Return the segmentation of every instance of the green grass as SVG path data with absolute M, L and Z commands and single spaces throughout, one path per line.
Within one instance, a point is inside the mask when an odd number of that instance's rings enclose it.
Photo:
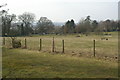
M 118 70 L 118 66 L 117 62 L 112 61 L 108 61 L 100 59 L 93 58 L 77 57 L 72 57 L 68 55 L 64 54 L 54 54 L 46 52 L 40 51 L 42 52 L 30 50 L 24 49 L 12 49 L 4 48 L 3 46 L 3 54 L 2 58 L 3 60 L 2 62 L 3 78 L 59 78 L 57 77 L 62 78 L 116 78 L 118 74 L 117 72 Z
M 2 65 L 3 71 L 3 77 L 10 78 L 54 78 L 58 77 L 63 78 L 112 78 L 117 77 L 118 73 L 117 74 L 118 69 L 118 65 L 116 60 L 115 59 L 116 56 L 118 56 L 118 33 L 116 32 L 110 32 L 111 36 L 99 35 L 95 35 L 91 33 L 91 34 L 87 36 L 79 34 L 62 35 L 45 35 L 39 36 L 41 35 L 35 35 L 31 37 L 28 36 L 24 37 L 16 37 L 21 40 L 22 44 L 22 47 L 24 47 L 24 38 L 28 39 L 27 40 L 27 49 L 9 49 L 11 46 L 11 40 L 10 38 L 6 38 L 6 44 L 3 48 L 3 57 L 2 55 L 3 61 L 2 60 L 3 67 Z M 52 38 L 53 36 L 55 37 L 55 54 L 51 53 L 52 45 Z M 94 38 L 96 41 L 96 58 L 92 57 L 93 55 L 93 42 Z M 62 50 L 62 42 L 63 38 L 65 41 L 65 54 L 61 54 Z M 39 41 L 40 37 L 42 40 L 42 51 L 38 51 L 39 49 Z M 110 40 L 101 40 L 102 37 L 105 37 L 109 39 Z M 81 35 L 81 37 L 76 37 L 77 35 Z M 107 56 L 110 58 L 105 58 L 103 57 Z M 56 53 L 58 53 L 60 54 L 56 54 Z M 77 54 L 75 55 L 72 54 Z
M 64 35 L 45 35 L 39 36 L 41 35 L 36 35 L 32 37 L 18 37 L 18 39 L 22 40 L 22 46 L 24 46 L 24 38 L 28 39 L 27 40 L 27 44 L 28 48 L 26 49 L 35 50 L 39 50 L 39 38 L 43 39 L 42 40 L 42 51 L 45 51 L 50 52 L 52 48 L 52 37 L 54 36 L 55 38 L 55 51 L 60 52 L 62 52 L 62 41 L 64 38 L 65 42 L 65 52 L 66 54 L 70 54 L 74 52 L 75 53 L 77 54 L 82 53 L 83 56 L 87 55 L 92 56 L 93 54 L 93 41 L 95 38 L 96 42 L 96 54 L 98 57 L 102 57 L 109 56 L 111 58 L 116 57 L 114 56 L 118 56 L 118 33 L 116 32 L 110 32 L 111 36 L 99 35 L 89 34 L 91 35 L 87 36 L 79 34 Z M 12 46 L 10 44 L 11 41 L 10 38 L 7 38 L 6 42 L 6 46 L 8 47 Z M 110 40 L 101 40 L 102 37 L 106 37 Z M 81 37 L 76 37 L 76 35 L 81 35 Z

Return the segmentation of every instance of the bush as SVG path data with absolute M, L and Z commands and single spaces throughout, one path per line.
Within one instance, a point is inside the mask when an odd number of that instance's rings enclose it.
M 21 46 L 21 40 L 13 39 L 12 40 L 12 47 L 15 48 L 20 48 Z

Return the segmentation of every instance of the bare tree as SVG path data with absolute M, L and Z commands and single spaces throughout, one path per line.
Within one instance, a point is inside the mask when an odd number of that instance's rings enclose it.
M 10 34 L 11 22 L 14 21 L 16 19 L 16 15 L 14 14 L 10 15 L 6 14 L 7 15 L 2 16 L 2 33 L 4 37 L 7 33 L 8 37 L 10 35 L 9 32 Z
M 18 17 L 22 23 L 21 26 L 21 32 L 24 33 L 26 33 L 22 35 L 29 35 L 31 33 L 32 29 L 32 23 L 33 23 L 35 19 L 35 15 L 32 13 L 26 12 L 24 13 L 23 14 L 18 16 Z
M 0 16 L 1 16 L 5 13 L 7 13 L 9 9 L 7 10 L 1 10 L 0 12 Z M 0 8 L 4 7 L 8 4 L 3 4 L 5 5 L 0 5 Z
M 37 29 L 38 33 L 42 34 L 45 33 L 52 33 L 54 29 L 54 25 L 51 20 L 50 20 L 46 17 L 41 17 L 38 22 L 37 25 Z
M 6 13 L 8 12 L 5 10 L 1 10 L 0 13 L 0 35 L 2 35 L 2 16 L 5 12 Z M 0 9 L 1 8 L 7 5 L 8 4 L 3 4 L 5 5 L 0 5 Z
M 87 28 L 86 28 L 84 19 L 81 19 L 77 25 L 76 30 L 77 33 L 86 33 L 87 32 Z

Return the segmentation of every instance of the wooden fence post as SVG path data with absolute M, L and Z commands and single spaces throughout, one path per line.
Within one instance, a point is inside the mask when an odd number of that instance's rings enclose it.
M 27 48 L 27 41 L 25 37 L 25 48 Z
M 12 46 L 13 49 L 14 47 L 13 46 L 14 42 L 12 38 L 11 40 Z
M 40 39 L 40 47 L 39 51 L 43 50 L 42 49 L 42 39 Z
M 93 40 L 93 52 L 95 58 L 95 40 Z
M 3 36 L 3 45 L 5 45 L 5 38 Z
M 63 50 L 62 48 L 62 53 L 64 53 L 64 40 L 62 40 Z
M 54 52 L 54 45 L 55 47 L 54 38 L 53 36 L 53 41 L 52 48 L 52 52 Z

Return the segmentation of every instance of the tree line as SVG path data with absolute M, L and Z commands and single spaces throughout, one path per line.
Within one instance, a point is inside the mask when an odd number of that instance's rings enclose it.
M 40 17 L 40 18 L 36 23 L 35 18 L 35 14 L 27 12 L 26 12 L 22 14 L 17 16 L 14 14 L 9 14 L 6 10 L 6 12 L 4 11 L 0 17 L 2 21 L 0 21 L 2 28 L 2 35 L 0 36 L 26 36 L 36 34 L 44 35 L 45 34 L 70 34 L 79 33 L 88 34 L 90 32 L 94 32 L 96 34 L 100 34 L 104 32 L 118 31 L 120 30 L 119 26 L 120 22 L 120 21 L 116 20 L 116 21 L 108 19 L 104 21 L 99 21 L 99 22 L 96 20 L 91 20 L 91 18 L 92 17 L 88 16 L 84 19 L 82 19 L 78 22 L 80 23 L 75 23 L 73 19 L 66 21 L 65 25 L 61 26 L 55 26 L 53 22 L 51 21 L 53 20 L 51 20 L 46 17 Z

